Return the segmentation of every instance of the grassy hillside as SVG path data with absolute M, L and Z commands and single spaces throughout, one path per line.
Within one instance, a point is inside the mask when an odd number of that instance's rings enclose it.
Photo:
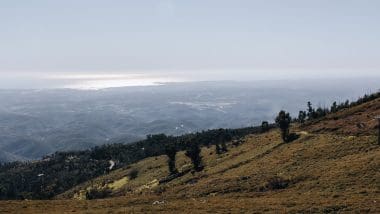
M 25 213 L 42 212 L 87 212 L 96 213 L 155 212 L 178 213 L 188 212 L 199 213 L 222 212 L 227 213 L 254 212 L 325 213 L 380 213 L 380 147 L 377 143 L 376 126 L 372 119 L 379 109 L 380 99 L 373 101 L 328 115 L 326 118 L 308 122 L 302 126 L 294 125 L 291 130 L 300 134 L 300 138 L 290 143 L 282 143 L 278 129 L 261 134 L 250 134 L 242 138 L 242 144 L 238 145 L 228 144 L 228 153 L 216 155 L 214 146 L 201 148 L 205 168 L 202 172 L 186 173 L 180 177 L 165 183 L 159 183 L 168 175 L 167 160 L 166 156 L 149 157 L 138 162 L 115 170 L 107 174 L 85 182 L 57 196 L 55 201 L 0 201 L 0 212 L 21 212 Z M 181 171 L 188 171 L 190 161 L 181 151 L 177 156 L 177 168 Z M 101 192 L 108 190 L 107 199 L 85 200 L 87 192 L 96 191 Z M 137 177 L 133 179 L 131 171 L 137 171 Z M 366 125 L 355 125 L 359 123 Z
M 378 124 L 374 117 L 380 115 L 380 98 L 349 108 L 327 116 L 318 120 L 311 121 L 305 124 L 304 129 L 312 132 L 319 133 L 331 133 L 347 135 L 367 135 L 376 134 L 376 129 Z
M 204 145 L 211 145 L 217 143 L 221 136 L 241 137 L 251 133 L 257 133 L 261 132 L 261 127 L 248 127 L 237 129 L 220 129 L 210 130 L 178 136 L 167 136 L 163 134 L 153 135 L 148 135 L 147 139 L 129 144 L 109 144 L 98 147 L 95 147 L 90 150 L 66 152 L 57 152 L 52 155 L 46 156 L 43 160 L 30 162 L 17 162 L 0 164 L 0 200 L 19 199 L 50 199 L 57 195 L 62 193 L 77 185 L 95 178 L 109 173 L 110 160 L 116 163 L 114 169 L 120 168 L 139 161 L 145 158 L 157 156 L 165 154 L 165 149 L 168 145 L 176 147 L 177 150 L 184 150 L 188 142 Z

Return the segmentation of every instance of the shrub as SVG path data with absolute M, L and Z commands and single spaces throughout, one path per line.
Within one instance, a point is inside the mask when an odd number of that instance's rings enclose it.
M 130 180 L 133 180 L 137 178 L 138 176 L 138 170 L 137 169 L 133 169 L 127 174 Z
M 104 188 L 106 189 L 92 189 L 86 192 L 86 199 L 90 200 L 97 199 L 102 199 L 106 198 L 110 196 L 112 192 L 109 188 Z
M 261 132 L 264 133 L 268 131 L 269 131 L 269 125 L 268 121 L 262 121 L 261 128 Z
M 275 190 L 284 189 L 288 187 L 290 182 L 288 179 L 285 179 L 281 177 L 277 176 L 273 177 L 268 180 L 266 186 L 265 184 L 265 189 L 270 190 Z
M 301 124 L 305 122 L 307 115 L 306 111 L 299 111 L 298 120 L 298 122 L 302 123 Z

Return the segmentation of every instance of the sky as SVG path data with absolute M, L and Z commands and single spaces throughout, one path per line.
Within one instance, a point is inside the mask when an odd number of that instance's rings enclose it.
M 187 79 L 208 80 L 229 80 L 303 78 L 380 76 L 380 0 L 268 0 L 262 1 L 244 0 L 141 0 L 137 1 L 121 0 L 103 1 L 97 0 L 0 0 L 0 79 L 0 85 L 21 85 L 34 78 L 60 79 L 66 75 L 79 79 L 85 75 L 94 79 L 94 75 L 136 75 L 170 81 Z

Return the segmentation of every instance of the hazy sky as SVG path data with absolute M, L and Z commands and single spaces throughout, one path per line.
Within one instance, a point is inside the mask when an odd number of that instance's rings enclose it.
M 349 76 L 369 76 L 380 75 L 380 1 L 376 0 L 253 0 L 198 0 L 140 0 L 136 1 L 120 0 L 63 0 L 1 0 L 0 8 L 0 77 L 11 76 L 16 72 L 63 73 L 67 72 L 136 73 L 152 74 L 171 73 L 177 76 L 189 76 L 210 73 L 221 78 L 245 77 L 262 78 L 308 76 L 344 75 Z

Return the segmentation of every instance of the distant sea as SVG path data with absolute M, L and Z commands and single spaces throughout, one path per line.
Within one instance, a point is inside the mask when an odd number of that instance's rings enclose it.
M 279 84 L 285 83 L 289 87 L 295 87 L 300 84 L 309 84 L 316 81 L 322 84 L 329 83 L 337 86 L 342 85 L 356 86 L 366 90 L 373 90 L 372 83 L 377 86 L 380 81 L 380 75 L 365 75 L 367 72 L 344 72 L 332 71 L 331 75 L 327 75 L 328 70 L 320 73 L 314 72 L 294 72 L 285 70 L 274 73 L 262 71 L 230 72 L 232 71 L 190 71 L 162 72 L 160 71 L 140 73 L 121 72 L 117 73 L 103 72 L 46 72 L 20 72 L 16 73 L 12 72 L 0 72 L 0 89 L 49 89 L 64 88 L 86 90 L 96 90 L 106 88 L 136 86 L 151 86 L 162 85 L 166 83 L 208 81 L 224 81 L 224 80 L 241 82 L 242 81 L 247 82 L 255 81 L 255 84 L 271 84 L 275 87 Z
M 0 82 L 0 89 L 48 89 L 63 88 L 87 90 L 93 90 L 116 87 L 139 86 L 148 86 L 161 85 L 165 83 L 186 81 L 185 79 L 169 77 L 170 76 L 149 74 L 150 75 L 140 74 L 108 74 L 100 73 L 90 74 L 86 73 L 80 74 L 66 74 L 26 73 L 22 74 L 15 74 L 1 75 Z

